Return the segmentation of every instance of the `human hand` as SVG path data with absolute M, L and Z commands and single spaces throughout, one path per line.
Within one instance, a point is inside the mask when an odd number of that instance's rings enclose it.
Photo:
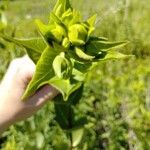
M 26 56 L 25 57 L 16 59 L 12 61 L 2 82 L 0 86 L 0 132 L 4 131 L 4 130 L 17 121 L 20 121 L 25 119 L 31 116 L 41 108 L 49 99 L 53 99 L 58 93 L 58 91 L 52 87 L 48 85 L 44 86 L 40 89 L 32 96 L 25 101 L 21 101 L 21 98 L 24 93 L 27 86 L 33 75 L 35 68 L 35 66 L 31 60 Z

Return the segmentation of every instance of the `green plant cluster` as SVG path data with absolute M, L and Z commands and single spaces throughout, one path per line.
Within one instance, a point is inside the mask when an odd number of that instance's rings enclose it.
M 82 21 L 80 13 L 72 8 L 70 4 L 69 0 L 58 0 L 53 10 L 50 14 L 50 19 L 48 25 L 43 24 L 40 20 L 36 20 L 36 23 L 39 29 L 42 38 L 32 38 L 23 40 L 19 39 L 13 39 L 4 35 L 1 35 L 2 38 L 8 41 L 13 42 L 26 48 L 27 53 L 36 65 L 36 71 L 33 78 L 29 84 L 24 94 L 23 99 L 25 99 L 33 94 L 42 86 L 46 84 L 50 84 L 60 91 L 63 96 L 63 99 L 66 101 L 73 92 L 80 88 L 84 81 L 86 75 L 96 63 L 103 60 L 124 58 L 129 57 L 116 51 L 110 51 L 111 49 L 116 47 L 125 45 L 127 42 L 109 42 L 107 38 L 92 36 L 91 35 L 95 28 L 96 15 L 92 16 L 86 21 Z

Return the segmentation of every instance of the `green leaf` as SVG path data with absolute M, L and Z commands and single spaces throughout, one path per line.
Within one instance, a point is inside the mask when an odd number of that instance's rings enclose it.
M 69 23 L 69 27 L 70 26 L 74 24 L 78 24 L 77 23 L 81 22 L 81 15 L 79 11 L 75 10 L 73 10 L 72 15 L 72 19 L 70 19 Z
M 121 47 L 127 44 L 127 42 L 126 41 L 120 42 L 116 42 L 102 41 L 93 41 L 89 42 L 89 44 L 87 46 L 87 50 L 91 48 L 91 47 L 94 48 L 96 48 L 94 49 L 99 51 L 100 50 L 106 50 L 114 48 Z
M 127 44 L 126 40 L 124 43 L 124 41 L 122 42 L 111 42 L 102 40 L 98 41 L 100 40 L 91 40 L 91 42 L 90 40 L 86 46 L 86 53 L 90 55 L 95 55 L 100 53 L 98 52 L 106 51 L 111 50 L 109 49 L 121 47 Z
M 74 114 L 72 109 L 70 105 L 67 105 L 67 102 L 63 101 L 63 99 L 62 95 L 58 95 L 54 100 L 55 104 L 54 107 L 55 105 L 55 111 L 56 115 L 55 120 L 57 121 L 61 128 L 66 130 L 67 129 L 72 128 L 70 122 L 72 122 L 73 116 Z
M 66 30 L 67 30 L 65 24 L 53 13 L 51 13 L 50 16 L 53 21 L 64 28 Z
M 63 96 L 63 98 L 66 102 L 68 99 L 68 98 L 70 95 L 72 93 L 79 88 L 82 84 L 82 82 L 78 82 L 77 80 L 69 79 L 61 79 L 57 77 L 52 78 L 50 81 L 49 79 L 49 84 L 50 84 L 58 90 L 60 91 Z
M 84 88 L 83 83 L 79 88 L 70 95 L 68 100 L 68 104 L 73 105 L 74 105 L 78 104 L 81 98 L 82 98 L 83 90 L 83 86 Z
M 45 41 L 49 44 L 51 43 L 54 38 L 54 37 L 51 32 L 51 29 L 52 31 L 55 27 L 55 25 L 53 24 L 49 25 L 45 25 L 41 20 L 37 19 L 36 18 L 35 23 L 37 26 L 41 35 Z
M 77 47 L 75 49 L 76 54 L 79 58 L 84 60 L 91 61 L 96 57 L 88 55 L 87 54 L 83 52 L 83 50 Z
M 69 25 L 73 17 L 73 13 L 71 9 L 69 9 L 65 12 L 64 12 L 61 18 L 62 22 L 68 27 L 69 27 Z
M 79 82 L 83 82 L 85 80 L 86 74 L 87 73 L 82 73 L 82 72 L 74 68 L 72 72 L 73 79 L 79 81 Z
M 83 62 L 75 61 L 74 63 L 74 67 L 72 73 L 73 78 L 78 81 L 83 82 L 85 81 L 87 73 L 90 71 L 95 63 L 91 62 L 87 62 L 89 63 L 85 62 L 87 63 Z
M 24 100 L 28 97 L 34 94 L 42 85 L 50 83 L 49 82 L 49 80 L 55 76 L 54 72 L 52 68 L 52 64 L 54 59 L 61 51 L 60 49 L 55 49 L 51 47 L 47 47 L 42 54 L 38 62 L 37 63 L 36 67 L 36 71 L 34 75 L 25 92 L 22 98 Z
M 54 12 L 56 16 L 61 17 L 63 11 L 62 4 L 58 5 L 56 9 Z M 51 22 L 48 22 L 51 23 Z M 50 21 L 51 21 L 51 20 Z
M 75 69 L 83 73 L 88 73 L 86 72 L 90 71 L 90 69 L 92 66 L 92 62 L 86 63 L 75 61 L 74 64 L 74 69 Z
M 0 38 L 1 37 L 5 40 L 11 42 L 12 42 L 20 46 L 22 46 L 27 49 L 31 49 L 35 51 L 35 52 L 42 53 L 44 49 L 45 49 L 47 45 L 46 44 L 42 38 L 36 38 L 22 39 L 13 38 L 5 35 L 0 34 Z
M 81 58 L 77 55 L 75 50 L 72 50 L 68 51 L 69 58 L 70 57 L 74 60 L 79 62 L 84 63 L 86 64 L 91 62 L 91 61 Z
M 94 15 L 88 19 L 85 23 L 82 24 L 87 28 L 88 32 L 86 41 L 88 41 L 90 37 L 90 36 L 93 32 L 95 29 L 95 24 L 97 15 L 96 14 Z
M 54 13 L 57 14 L 58 14 L 58 12 L 59 10 L 60 14 L 62 14 L 70 8 L 72 9 L 71 4 L 70 6 L 70 1 L 68 0 L 58 0 L 53 10 Z
M 42 34 L 45 35 L 48 31 L 49 33 L 49 31 L 51 28 L 51 26 L 47 25 L 44 24 L 41 20 L 37 19 L 36 18 L 35 23 L 39 29 Z
M 69 49 L 69 48 L 71 44 L 68 38 L 64 38 L 62 42 L 62 46 L 67 49 Z
M 54 102 L 55 106 L 56 118 L 55 118 L 57 122 L 58 122 L 62 129 L 66 129 L 70 131 L 73 131 L 71 130 L 75 127 L 76 127 L 80 128 L 78 127 L 83 123 L 83 119 L 82 117 L 82 121 L 81 123 L 81 119 L 76 121 L 75 122 L 76 123 L 74 127 L 74 113 L 72 106 L 72 105 L 76 105 L 78 103 L 82 96 L 83 90 L 83 85 L 82 85 L 69 96 L 68 101 L 64 101 L 62 95 L 57 95 L 59 96 L 55 97 Z M 85 120 L 84 121 L 85 123 Z
M 57 56 L 56 57 L 53 62 L 53 68 L 55 73 L 59 78 L 63 79 L 67 79 L 71 76 L 72 72 L 72 67 L 73 69 L 71 61 L 65 58 L 65 53 L 61 52 L 63 53 L 59 53 L 61 54 Z
M 87 20 L 87 22 L 89 26 L 88 34 L 87 39 L 88 42 L 90 35 L 94 32 L 95 28 L 95 24 L 97 16 L 97 14 L 94 15 Z
M 69 39 L 73 45 L 77 46 L 78 45 L 84 45 L 86 41 L 87 35 L 87 31 L 85 27 L 83 25 L 79 24 L 75 24 L 69 27 L 69 31 L 68 35 Z
M 44 137 L 42 133 L 40 132 L 38 132 L 34 135 L 36 135 L 36 140 L 35 138 L 36 142 L 37 148 L 40 149 L 42 148 L 45 142 L 44 141 Z
M 41 22 L 40 20 L 36 20 L 36 23 L 38 27 L 41 34 L 44 38 L 47 43 L 50 44 L 54 41 L 58 42 L 59 44 L 62 40 L 64 36 L 65 38 L 66 34 L 66 28 L 65 26 L 61 21 L 55 14 L 51 13 L 51 16 L 55 22 L 56 23 L 49 24 L 51 25 L 46 25 Z
M 88 42 L 89 43 L 91 41 L 108 41 L 108 38 L 104 37 L 100 37 L 90 36 L 90 38 Z
M 95 25 L 96 20 L 97 16 L 97 14 L 94 15 L 87 20 L 87 23 L 92 27 L 96 26 Z
M 72 145 L 73 147 L 77 147 L 80 143 L 83 137 L 84 132 L 84 128 L 78 128 L 80 129 L 73 130 L 72 133 L 72 143 L 73 141 Z
M 116 59 L 123 59 L 133 57 L 133 55 L 126 55 L 116 51 L 111 51 L 107 53 L 106 53 L 104 57 L 103 58 L 99 58 L 99 60 L 103 60 Z
M 43 51 L 46 47 L 46 43 L 44 42 L 42 38 L 38 38 L 22 39 L 12 38 L 8 36 L 0 34 L 0 38 L 1 36 L 4 40 L 15 43 L 16 44 L 25 48 L 29 56 L 33 61 L 34 63 L 38 63 L 37 62 L 41 55 Z

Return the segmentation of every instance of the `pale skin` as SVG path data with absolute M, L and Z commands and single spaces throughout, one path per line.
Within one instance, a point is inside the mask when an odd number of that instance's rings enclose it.
M 53 99 L 56 95 L 57 97 L 58 92 L 56 89 L 51 86 L 47 85 L 44 86 L 35 93 L 35 94 L 24 101 L 20 100 L 25 91 L 30 80 L 31 80 L 35 70 L 35 66 L 33 62 L 26 56 L 24 56 L 24 57 L 13 60 L 10 65 L 1 83 L 0 88 L 0 133 L 1 133 L 6 130 L 9 126 L 15 123 L 15 122 L 24 120 L 36 113 L 41 107 L 51 99 Z

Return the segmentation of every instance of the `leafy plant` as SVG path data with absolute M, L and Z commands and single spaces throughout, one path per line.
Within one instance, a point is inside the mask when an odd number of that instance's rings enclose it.
M 126 42 L 109 42 L 106 38 L 96 37 L 91 36 L 91 34 L 94 30 L 96 15 L 93 16 L 86 21 L 82 21 L 81 18 L 80 13 L 72 8 L 68 0 L 59 0 L 50 15 L 50 20 L 48 25 L 43 24 L 40 20 L 35 20 L 39 30 L 41 38 L 34 38 L 22 40 L 20 39 L 13 39 L 9 37 L 2 35 L 1 36 L 6 40 L 13 42 L 26 48 L 27 53 L 36 64 L 36 70 L 35 74 L 26 91 L 23 97 L 25 99 L 33 94 L 38 89 L 45 84 L 51 84 L 61 92 L 63 96 L 64 100 L 67 100 L 70 94 L 72 93 L 81 86 L 86 74 L 97 61 L 111 59 L 123 58 L 127 56 L 115 51 L 108 51 L 112 48 L 126 44 Z
M 25 48 L 27 53 L 36 65 L 36 69 L 35 73 L 24 94 L 22 98 L 24 100 L 35 93 L 40 87 L 46 84 L 50 84 L 60 91 L 61 95 L 57 96 L 55 100 L 55 104 L 56 120 L 58 122 L 62 129 L 64 129 L 70 139 L 70 148 L 77 147 L 81 140 L 83 135 L 84 127 L 88 122 L 87 117 L 81 117 L 77 119 L 75 117 L 74 107 L 79 101 L 82 96 L 83 85 L 87 74 L 98 62 L 111 59 L 117 59 L 129 57 L 114 50 L 116 48 L 125 45 L 127 41 L 119 42 L 111 42 L 106 38 L 102 37 L 98 37 L 92 36 L 93 31 L 94 33 L 95 27 L 96 15 L 94 15 L 85 21 L 82 20 L 80 13 L 72 8 L 70 4 L 69 0 L 58 0 L 53 10 L 50 15 L 50 19 L 47 25 L 39 20 L 35 20 L 39 30 L 40 37 L 33 38 L 27 39 L 22 39 L 12 38 L 5 35 L 1 35 L 2 38 L 10 42 L 12 42 Z

